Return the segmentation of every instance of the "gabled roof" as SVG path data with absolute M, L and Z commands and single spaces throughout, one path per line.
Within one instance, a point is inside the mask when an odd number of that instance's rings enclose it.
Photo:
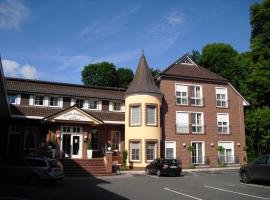
M 133 79 L 125 93 L 126 95 L 140 93 L 144 93 L 149 94 L 154 93 L 152 94 L 162 95 L 161 91 L 160 90 L 155 83 L 151 74 L 145 57 L 144 54 L 143 54 L 140 59 L 135 75 Z
M 0 118 L 4 118 L 5 119 L 10 117 L 10 112 L 9 103 L 7 97 L 6 87 L 4 75 L 2 63 L 1 58 L 0 56 Z
M 70 96 L 88 98 L 95 98 L 117 100 L 124 100 L 123 93 L 124 95 L 124 89 L 120 88 L 100 87 L 91 86 L 75 84 L 63 83 L 47 81 L 35 80 L 18 78 L 14 78 L 6 77 L 6 86 L 8 91 L 11 92 L 32 93 L 33 94 L 54 94 L 66 96 Z
M 227 79 L 220 76 L 219 75 L 204 68 L 199 66 L 190 59 L 186 53 L 185 55 L 180 58 L 168 67 L 163 71 L 162 70 L 161 76 L 169 77 L 182 78 L 190 79 L 203 80 L 213 81 L 222 82 L 228 82 L 228 80 Z

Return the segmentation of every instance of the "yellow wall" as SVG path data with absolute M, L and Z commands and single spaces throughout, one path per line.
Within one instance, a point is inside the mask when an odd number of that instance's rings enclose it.
M 133 162 L 133 167 L 144 167 L 147 165 L 146 158 L 146 140 L 158 140 L 157 145 L 157 157 L 160 157 L 160 142 L 161 138 L 160 115 L 160 111 L 161 101 L 157 96 L 151 95 L 139 94 L 135 94 L 137 95 L 131 95 L 126 97 L 125 100 L 125 147 L 128 152 L 128 162 L 130 158 L 129 149 L 129 141 L 132 140 L 141 140 L 141 162 L 135 163 L 137 162 Z M 145 122 L 146 112 L 146 105 L 148 104 L 157 104 L 157 110 L 158 114 L 157 121 L 157 126 L 146 126 Z M 130 126 L 129 121 L 130 109 L 130 105 L 133 104 L 141 104 L 141 126 Z

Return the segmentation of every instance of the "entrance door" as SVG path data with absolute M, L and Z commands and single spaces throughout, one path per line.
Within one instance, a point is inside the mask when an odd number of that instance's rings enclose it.
M 79 135 L 71 134 L 71 158 L 82 158 L 82 135 Z

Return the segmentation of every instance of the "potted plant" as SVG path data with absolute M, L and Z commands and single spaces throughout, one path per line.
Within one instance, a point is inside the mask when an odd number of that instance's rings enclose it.
M 92 159 L 93 149 L 92 151 L 91 141 L 92 140 L 88 139 L 87 144 L 87 157 L 88 159 Z
M 221 167 L 225 167 L 226 166 L 224 152 L 225 152 L 225 148 L 222 146 L 217 146 L 217 151 L 219 152 L 218 161 L 218 166 Z
M 193 159 L 192 155 L 191 158 L 190 163 L 188 167 L 188 168 L 193 169 L 195 168 L 195 164 L 194 166 L 192 159 L 193 161 Z M 192 146 L 188 146 L 187 150 L 191 153 L 191 156 L 192 154 L 194 152 L 195 148 Z

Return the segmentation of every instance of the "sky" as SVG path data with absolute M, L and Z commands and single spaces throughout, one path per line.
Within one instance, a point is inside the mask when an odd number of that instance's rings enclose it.
M 81 72 L 83 67 L 91 63 L 106 61 L 114 63 L 118 67 L 130 68 L 135 71 L 143 50 L 150 67 L 164 69 L 186 53 L 194 49 L 200 51 L 206 44 L 219 42 L 231 44 L 238 52 L 249 51 L 250 28 L 249 19 L 249 8 L 256 0 L 206 0 L 202 1 L 190 0 L 136 0 L 132 1 L 126 0 L 48 0 L 44 1 L 30 0 L 0 0 L 0 50 L 5 76 L 81 84 Z

